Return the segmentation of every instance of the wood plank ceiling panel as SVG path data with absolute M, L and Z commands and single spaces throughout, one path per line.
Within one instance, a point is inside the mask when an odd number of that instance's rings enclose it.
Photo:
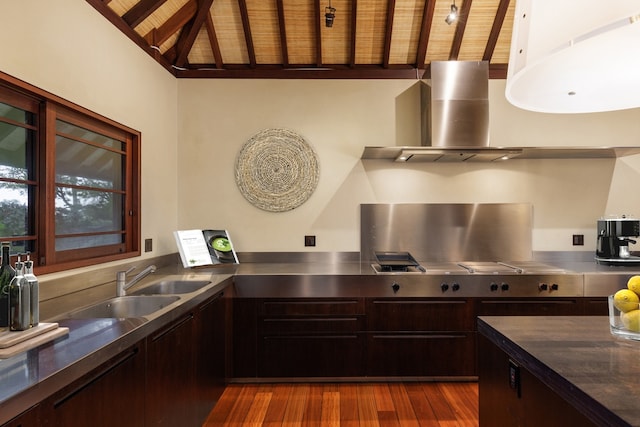
M 249 64 L 249 54 L 245 37 L 239 5 L 237 0 L 215 0 L 212 6 L 212 16 L 222 58 L 224 64 Z
M 278 13 L 276 0 L 246 0 L 249 20 L 257 64 L 278 64 L 282 63 L 282 50 L 280 40 L 280 30 L 278 20 Z
M 451 0 L 437 0 L 434 9 L 434 17 L 432 23 L 432 28 L 428 42 L 425 60 L 425 64 L 435 61 L 445 61 L 449 59 L 453 41 L 455 36 L 456 24 L 448 25 L 445 21 L 445 17 L 450 13 Z M 462 1 L 457 1 L 456 4 L 461 11 Z
M 356 21 L 356 29 L 355 64 L 382 64 L 385 41 L 386 16 L 388 0 L 369 0 L 367 1 L 359 1 L 358 5 Z
M 396 0 L 393 24 L 393 28 L 389 56 L 389 64 L 415 64 L 417 51 L 419 39 L 425 0 Z
M 186 19 L 179 19 L 179 11 L 184 10 L 183 15 L 191 15 L 195 13 L 196 9 L 195 0 L 168 0 L 147 18 L 134 28 L 137 33 L 146 39 L 150 44 L 158 47 L 163 54 L 169 50 L 175 43 L 180 30 Z
M 454 0 L 461 14 L 459 21 L 449 26 L 445 20 L 453 0 L 111 0 L 85 0 L 177 77 L 344 78 L 407 78 L 428 73 L 429 63 L 434 60 L 490 60 L 490 78 L 504 78 L 506 74 L 515 5 L 515 0 Z M 325 26 L 325 8 L 330 5 L 336 9 L 334 25 L 330 28 Z
M 508 64 L 510 49 L 514 19 L 516 0 L 511 0 L 509 4 L 499 36 L 491 59 L 491 63 L 502 64 Z
M 306 0 L 283 0 L 285 28 L 289 65 L 294 66 L 310 66 L 316 62 L 316 55 L 317 47 L 316 43 L 315 16 L 315 8 L 313 2 Z
M 209 35 L 205 24 L 199 31 L 193 46 L 188 55 L 188 62 L 191 64 L 215 64 L 215 59 L 211 45 L 209 41 Z
M 109 7 L 119 16 L 123 16 L 139 2 L 138 0 L 111 0 L 109 3 Z
M 474 0 L 471 6 L 470 13 L 466 20 L 466 25 L 464 35 L 457 60 L 472 61 L 482 57 L 485 50 L 500 1 L 498 0 Z

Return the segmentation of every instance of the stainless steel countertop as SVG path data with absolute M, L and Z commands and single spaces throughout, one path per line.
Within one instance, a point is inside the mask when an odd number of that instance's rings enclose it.
M 142 339 L 152 332 L 176 319 L 194 307 L 232 284 L 231 275 L 208 271 L 187 272 L 183 275 L 175 275 L 175 268 L 159 269 L 152 280 L 146 281 L 130 290 L 134 290 L 169 277 L 176 278 L 185 277 L 189 280 L 200 278 L 211 280 L 211 284 L 195 292 L 188 294 L 182 294 L 180 300 L 155 314 L 144 318 L 120 319 L 47 319 L 69 328 L 69 336 L 62 337 L 21 354 L 0 361 L 0 424 L 5 423 L 55 392 L 94 369 Z

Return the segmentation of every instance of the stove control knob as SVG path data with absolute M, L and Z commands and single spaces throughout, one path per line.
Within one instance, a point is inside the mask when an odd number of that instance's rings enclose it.
M 392 289 L 394 293 L 397 293 L 400 288 L 400 285 L 398 283 L 394 282 L 392 285 Z
M 440 285 L 442 292 L 446 292 L 449 288 L 449 285 L 447 283 L 443 283 Z
M 559 285 L 555 283 L 554 282 L 551 286 L 551 290 L 553 291 L 557 291 L 559 287 Z
M 490 290 L 494 292 L 498 290 L 498 284 L 494 282 L 493 281 L 490 285 Z
M 544 291 L 548 290 L 548 284 L 546 283 L 539 283 L 538 287 L 540 291 Z
M 458 291 L 460 289 L 460 285 L 456 282 L 455 281 L 452 285 L 452 290 L 454 291 Z
M 510 284 L 502 282 L 504 283 L 501 284 L 501 290 L 504 291 L 508 291 L 509 289 L 509 285 Z

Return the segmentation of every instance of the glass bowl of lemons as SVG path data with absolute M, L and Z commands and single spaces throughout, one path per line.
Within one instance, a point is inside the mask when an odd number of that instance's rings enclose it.
M 610 330 L 613 335 L 627 339 L 640 340 L 640 276 L 633 276 L 628 281 L 627 288 L 618 290 L 616 293 L 608 297 L 609 315 Z

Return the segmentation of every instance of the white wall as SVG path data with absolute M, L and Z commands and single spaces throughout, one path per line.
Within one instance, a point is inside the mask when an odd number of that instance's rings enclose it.
M 177 105 L 177 84 L 175 78 L 143 52 L 86 2 L 77 0 L 19 0 L 0 0 L 0 37 L 3 41 L 0 51 L 0 71 L 8 74 L 142 132 L 142 238 L 154 238 L 154 251 L 143 254 L 142 258 L 176 252 L 175 243 L 170 232 L 177 226 L 177 172 L 176 167 Z
M 354 81 L 350 80 L 180 80 L 178 105 L 180 142 L 178 159 L 180 196 L 179 228 L 223 227 L 229 229 L 238 251 L 359 251 L 359 203 L 454 203 L 477 202 L 528 202 L 534 205 L 534 250 L 595 250 L 595 220 L 606 214 L 640 214 L 640 200 L 629 193 L 629 182 L 638 182 L 640 155 L 622 159 L 570 160 L 519 160 L 497 164 L 397 164 L 385 161 L 359 160 L 364 146 L 419 145 L 419 97 L 418 82 L 407 80 Z M 317 190 L 305 204 L 289 212 L 277 213 L 266 212 L 250 205 L 238 191 L 234 178 L 234 161 L 243 144 L 258 131 L 275 127 L 289 128 L 301 134 L 316 149 L 320 162 L 320 180 Z M 504 98 L 504 81 L 491 80 L 490 86 L 491 144 L 495 146 L 621 146 L 640 145 L 640 110 L 574 116 L 533 113 L 513 108 Z M 303 247 L 305 233 L 317 235 L 316 249 Z M 571 235 L 585 233 L 585 247 L 573 247 Z

